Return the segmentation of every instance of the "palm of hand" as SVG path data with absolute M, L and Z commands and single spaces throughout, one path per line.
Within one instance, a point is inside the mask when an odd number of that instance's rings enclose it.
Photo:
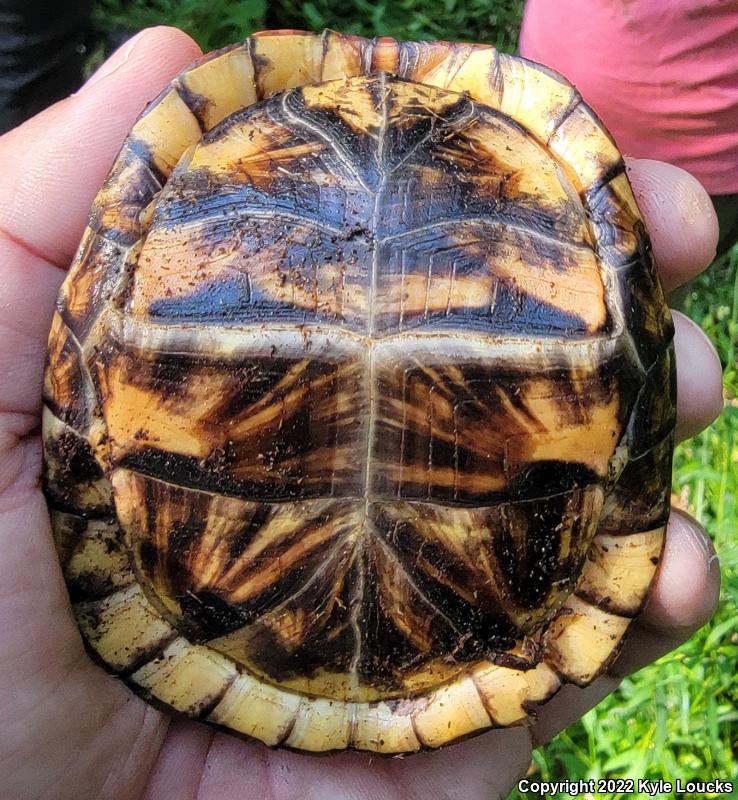
M 265 749 L 185 720 L 172 721 L 137 698 L 88 660 L 75 625 L 57 562 L 40 481 L 42 467 L 39 412 L 46 342 L 55 297 L 84 225 L 88 207 L 134 117 L 148 98 L 200 53 L 189 38 L 171 29 L 154 29 L 115 56 L 91 85 L 0 140 L 0 157 L 6 166 L 0 203 L 0 332 L 0 712 L 0 798 L 76 798 L 232 800 L 239 798 L 371 798 L 377 800 L 434 796 L 470 799 L 504 795 L 528 764 L 532 746 L 549 738 L 613 689 L 621 677 L 670 649 L 705 621 L 714 605 L 718 579 L 704 536 L 686 517 L 674 516 L 657 589 L 615 670 L 584 691 L 568 687 L 544 708 L 535 727 L 494 732 L 438 753 L 403 759 L 373 759 L 357 753 L 319 759 Z M 678 171 L 641 161 L 630 172 L 651 227 L 664 281 L 668 285 L 670 272 L 697 273 L 714 253 L 715 225 L 703 192 Z M 719 366 L 705 339 L 690 323 L 677 319 L 677 349 L 685 379 L 680 378 L 680 431 L 688 436 L 711 421 L 719 403 Z M 672 243 L 669 234 L 697 204 L 698 215 L 691 240 Z M 674 206 L 651 212 L 649 202 L 664 183 L 673 188 Z M 689 382 L 689 362 L 700 363 L 700 387 Z

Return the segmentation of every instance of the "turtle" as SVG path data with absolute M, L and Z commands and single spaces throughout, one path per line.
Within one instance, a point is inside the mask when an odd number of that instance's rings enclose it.
M 137 119 L 93 205 L 77 255 L 61 289 L 50 335 L 43 399 L 44 480 L 58 553 L 77 622 L 91 656 L 149 702 L 270 745 L 311 752 L 352 749 L 392 755 L 437 748 L 492 728 L 529 724 L 543 704 L 567 683 L 585 687 L 612 664 L 654 581 L 668 520 L 676 393 L 672 321 L 655 270 L 648 236 L 618 148 L 576 89 L 556 72 L 489 46 L 285 30 L 264 32 L 198 60 L 174 79 Z

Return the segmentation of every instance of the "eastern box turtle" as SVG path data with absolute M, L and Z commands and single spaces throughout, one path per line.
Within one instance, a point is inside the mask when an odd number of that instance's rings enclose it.
M 483 730 L 522 722 L 566 682 L 585 686 L 610 664 L 646 597 L 659 560 L 668 510 L 675 399 L 671 320 L 653 266 L 648 239 L 618 149 L 576 90 L 559 75 L 488 46 L 279 31 L 263 33 L 199 60 L 175 79 L 138 119 L 93 206 L 80 250 L 61 291 L 51 334 L 44 397 L 45 484 L 57 543 L 75 614 L 91 653 L 145 698 L 264 742 L 309 751 L 351 748 L 392 754 L 435 748 Z

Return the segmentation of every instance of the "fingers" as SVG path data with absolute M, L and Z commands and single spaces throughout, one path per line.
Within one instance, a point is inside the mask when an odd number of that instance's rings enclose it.
M 682 169 L 662 162 L 646 159 L 628 159 L 628 175 L 651 238 L 654 256 L 665 291 L 670 291 L 703 271 L 715 257 L 719 233 L 717 218 L 708 194 L 698 181 Z
M 622 653 L 607 674 L 585 688 L 567 685 L 540 710 L 538 719 L 532 729 L 535 746 L 543 744 L 580 717 L 616 688 L 622 678 L 638 670 L 679 646 L 710 619 L 718 602 L 720 580 L 718 562 L 709 539 L 699 524 L 685 513 L 673 511 L 669 522 L 663 557 L 651 596 L 643 613 L 630 629 Z
M 114 55 L 78 93 L 41 113 L 0 140 L 0 161 L 3 165 L 0 183 L 0 228 L 8 238 L 51 263 L 66 267 L 72 258 L 84 228 L 90 207 L 129 129 L 148 101 L 154 98 L 166 84 L 202 53 L 194 42 L 180 30 L 161 27 L 143 31 Z
M 0 302 L 2 306 L 0 323 L 0 410 L 24 414 L 37 414 L 40 408 L 43 382 L 43 369 L 54 304 L 63 275 L 62 271 L 50 265 L 42 258 L 27 253 L 0 234 Z
M 141 800 L 161 800 L 161 798 L 194 798 L 192 789 L 201 783 L 207 759 L 216 731 L 213 729 L 180 717 L 174 717 L 169 720 L 166 736 L 149 775 L 146 790 Z M 255 789 L 252 776 L 248 784 L 251 788 Z M 249 797 L 260 797 L 255 790 Z M 240 762 L 247 761 L 242 755 Z M 226 796 L 220 800 L 230 800 Z
M 672 311 L 675 328 L 675 346 L 677 366 L 677 416 L 676 437 L 678 442 L 695 435 L 716 419 L 722 411 L 724 403 L 722 388 L 722 367 L 714 347 L 707 336 L 697 324 L 681 313 Z

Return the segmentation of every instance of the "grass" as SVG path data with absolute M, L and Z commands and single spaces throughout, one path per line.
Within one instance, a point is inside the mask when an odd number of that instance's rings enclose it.
M 313 30 L 326 28 L 365 35 L 392 35 L 408 39 L 438 39 L 486 41 L 506 50 L 513 50 L 516 44 L 523 0 L 501 0 L 491 3 L 486 0 L 378 0 L 347 0 L 341 3 L 334 0 L 276 0 L 268 3 L 264 0 L 94 0 L 93 19 L 99 30 L 105 33 L 139 29 L 151 25 L 164 23 L 180 27 L 194 37 L 205 51 L 212 50 L 243 38 L 255 30 L 270 28 L 291 28 Z
M 673 490 L 678 503 L 699 518 L 710 532 L 722 561 L 723 585 L 720 607 L 712 622 L 678 650 L 624 682 L 620 689 L 546 747 L 536 752 L 532 769 L 537 777 L 569 780 L 624 776 L 652 779 L 704 780 L 717 778 L 738 780 L 738 558 L 738 371 L 735 364 L 738 345 L 738 246 L 697 281 L 686 303 L 686 312 L 699 323 L 716 344 L 725 369 L 726 410 L 719 420 L 701 435 L 677 448 Z M 101 33 L 115 35 L 162 22 L 185 28 L 206 51 L 243 38 L 254 30 L 269 27 L 319 28 L 326 27 L 369 35 L 388 34 L 406 38 L 439 38 L 486 41 L 510 51 L 515 47 L 522 6 L 521 0 L 379 0 L 346 0 L 342 3 L 320 0 L 298 3 L 291 0 L 207 0 L 95 0 L 94 20 Z M 615 799 L 622 795 L 604 792 L 595 796 Z

